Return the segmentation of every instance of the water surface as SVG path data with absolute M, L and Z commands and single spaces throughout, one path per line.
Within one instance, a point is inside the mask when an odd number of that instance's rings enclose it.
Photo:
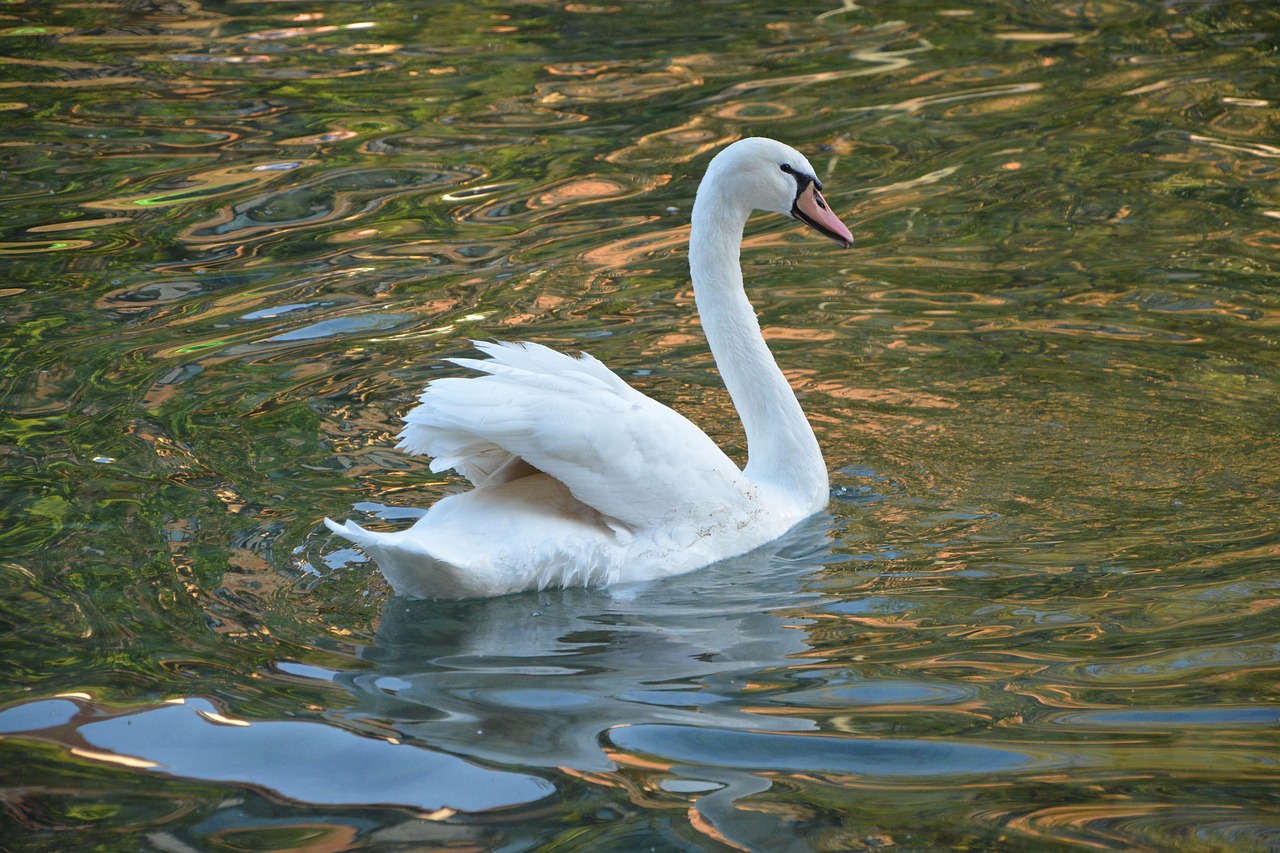
M 7 198 L 0 241 L 0 619 L 0 834 L 13 849 L 228 850 L 1264 850 L 1279 847 L 1280 599 L 1280 278 L 1280 18 L 1269 3 L 868 4 L 238 3 L 14 4 L 0 6 L 0 175 Z M 686 412 L 740 460 L 744 440 L 700 334 L 686 274 L 687 218 L 697 180 L 714 150 L 753 133 L 777 137 L 806 151 L 858 244 L 845 252 L 775 216 L 752 221 L 743 263 L 766 335 L 814 423 L 834 478 L 830 510 L 765 551 L 659 584 L 443 604 L 397 600 L 368 561 L 322 529 L 326 514 L 397 528 L 459 483 L 392 449 L 401 414 L 474 338 L 523 339 L 592 352 L 645 392 Z

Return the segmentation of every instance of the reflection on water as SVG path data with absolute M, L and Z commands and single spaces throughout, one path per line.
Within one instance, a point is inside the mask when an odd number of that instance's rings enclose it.
M 1276 12 L 1265 3 L 1212 3 L 708 5 L 689 11 L 645 4 L 155 4 L 6 4 L 0 27 L 0 175 L 3 179 L 0 303 L 0 651 L 7 666 L 0 702 L 4 837 L 25 849 L 281 849 L 1262 850 L 1280 846 L 1276 718 L 1280 374 Z M 814 423 L 834 475 L 831 514 L 769 551 L 651 586 L 440 605 L 395 600 L 362 555 L 325 536 L 318 520 L 339 513 L 399 527 L 453 485 L 392 448 L 400 414 L 471 338 L 523 338 L 594 353 L 645 392 L 688 413 L 738 459 L 746 450 L 694 317 L 683 257 L 693 187 L 713 150 L 750 133 L 777 136 L 807 151 L 859 243 L 852 253 L 831 252 L 774 216 L 752 222 L 743 261 L 764 330 Z
M 619 586 L 608 590 L 573 590 L 454 604 L 392 599 L 384 606 L 373 646 L 360 655 L 372 667 L 337 677 L 359 701 L 358 707 L 340 712 L 342 719 L 387 725 L 453 752 L 502 763 L 596 771 L 616 769 L 600 738 L 611 727 L 647 721 L 703 723 L 742 728 L 812 729 L 809 720 L 763 719 L 741 704 L 749 699 L 751 680 L 809 650 L 795 608 L 816 597 L 804 593 L 796 580 L 825 559 L 829 518 L 817 518 L 765 549 L 696 574 L 687 581 Z

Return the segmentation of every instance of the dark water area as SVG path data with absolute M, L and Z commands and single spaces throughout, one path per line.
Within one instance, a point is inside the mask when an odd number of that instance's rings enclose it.
M 1270 2 L 836 3 L 17 2 L 0 3 L 0 823 L 2 851 L 689 850 L 1263 851 L 1280 848 L 1280 13 Z M 474 339 L 530 340 L 595 355 L 643 392 L 686 413 L 740 460 L 746 447 L 693 312 L 685 252 L 693 190 L 713 152 L 747 135 L 770 135 L 805 151 L 858 243 L 846 252 L 774 215 L 752 220 L 742 261 L 765 334 L 812 420 L 833 478 L 830 510 L 764 551 L 651 585 L 438 604 L 395 598 L 371 562 L 323 529 L 325 515 L 392 530 L 460 483 L 393 449 L 402 414 Z

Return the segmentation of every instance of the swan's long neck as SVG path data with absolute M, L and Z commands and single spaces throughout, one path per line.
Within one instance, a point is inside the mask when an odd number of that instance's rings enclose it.
M 750 210 L 703 183 L 693 208 L 689 255 L 695 299 L 708 342 L 724 382 L 741 417 L 747 441 L 749 460 L 744 473 L 754 482 L 779 489 L 788 495 L 806 515 L 821 509 L 828 501 L 828 478 L 821 452 L 811 427 L 792 390 L 763 339 L 756 315 L 745 293 L 739 256 L 744 229 Z

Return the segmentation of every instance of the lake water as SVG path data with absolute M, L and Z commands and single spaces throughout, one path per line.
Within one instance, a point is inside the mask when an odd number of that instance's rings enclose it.
M 0 4 L 0 183 L 6 199 L 0 243 L 0 847 L 6 850 L 983 851 L 1261 851 L 1280 848 L 1280 13 L 1266 2 L 865 3 L 237 2 L 35 3 Z M 773 135 L 807 152 L 858 244 L 847 252 L 777 216 L 753 219 L 743 263 L 764 330 L 814 424 L 833 476 L 831 510 L 764 552 L 639 589 L 555 591 L 461 604 L 398 600 L 370 563 L 322 528 L 326 514 L 394 529 L 459 483 L 392 449 L 401 414 L 474 338 L 523 339 L 592 352 L 645 392 L 687 413 L 741 460 L 744 440 L 700 334 L 687 279 L 685 240 L 694 187 L 713 151 L 744 135 Z

